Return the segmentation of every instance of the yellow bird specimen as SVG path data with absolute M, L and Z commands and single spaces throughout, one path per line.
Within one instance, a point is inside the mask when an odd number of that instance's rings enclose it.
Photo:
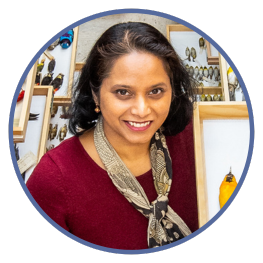
M 230 197 L 234 191 L 237 185 L 236 179 L 234 175 L 231 172 L 231 167 L 230 170 L 229 174 L 226 175 L 222 183 L 221 184 L 220 188 L 219 201 L 220 205 L 220 209 L 223 207 Z

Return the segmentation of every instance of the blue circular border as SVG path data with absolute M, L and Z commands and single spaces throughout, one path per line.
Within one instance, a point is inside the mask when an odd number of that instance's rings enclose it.
M 173 16 L 160 12 L 142 9 L 116 9 L 118 10 L 105 11 L 85 18 L 78 21 L 63 29 L 48 41 L 37 53 L 32 59 L 28 65 L 21 78 L 16 89 L 11 106 L 9 122 L 9 143 L 12 160 L 19 181 L 24 191 L 32 203 L 42 216 L 52 225 L 67 236 L 80 243 L 95 249 L 113 253 L 126 254 L 144 254 L 164 250 L 181 244 L 201 233 L 216 221 L 225 211 L 231 203 L 239 191 L 245 179 L 251 161 L 254 143 L 254 121 L 252 108 L 248 93 L 242 78 L 234 64 L 229 57 L 219 45 L 212 39 L 202 31 L 194 26 L 183 20 Z M 246 101 L 249 115 L 250 131 L 250 135 L 248 155 L 242 175 L 236 189 L 228 201 L 218 213 L 202 227 L 190 235 L 174 243 L 162 247 L 139 250 L 126 250 L 107 248 L 85 241 L 68 232 L 57 224 L 44 212 L 31 195 L 24 182 L 22 179 L 17 163 L 13 143 L 13 121 L 17 98 L 21 87 L 25 79 L 35 62 L 50 45 L 63 34 L 69 30 L 91 20 L 105 16 L 117 14 L 122 14 L 125 13 L 138 13 L 158 16 L 161 17 L 172 20 L 178 23 L 186 26 L 201 35 L 211 43 L 223 56 L 234 71 L 241 85 Z

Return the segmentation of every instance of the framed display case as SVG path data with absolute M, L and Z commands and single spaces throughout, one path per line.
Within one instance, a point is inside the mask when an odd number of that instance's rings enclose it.
M 222 67 L 212 66 L 208 63 L 207 54 L 208 48 L 207 50 L 208 41 L 205 41 L 202 36 L 195 32 L 191 29 L 183 25 L 178 24 L 174 25 L 167 25 L 167 37 L 170 42 L 182 60 L 186 67 L 191 73 L 192 70 L 192 76 L 200 83 L 200 87 L 197 94 L 222 94 L 224 97 L 224 87 L 222 82 L 220 78 L 222 74 Z M 200 43 L 201 39 L 203 43 L 201 47 Z
M 37 117 L 33 118 L 33 120 L 29 120 L 28 122 L 25 139 L 23 142 L 17 142 L 14 138 L 14 144 L 18 150 L 18 154 L 20 159 L 29 154 L 32 154 L 38 163 L 46 151 L 46 141 L 48 137 L 49 126 L 51 105 L 52 105 L 53 90 L 53 86 L 42 86 L 44 87 L 35 86 L 33 90 L 33 94 L 30 106 L 30 113 L 34 113 Z M 25 181 L 28 179 L 33 170 L 35 166 L 31 164 L 25 172 Z
M 209 209 L 208 204 L 209 200 L 208 195 L 208 188 L 206 166 L 207 162 L 205 152 L 204 123 L 207 120 L 213 120 L 217 121 L 224 120 L 233 120 L 227 127 L 231 127 L 230 129 L 235 129 L 236 124 L 235 120 L 247 120 L 247 124 L 249 119 L 246 103 L 242 102 L 200 102 L 196 104 L 193 117 L 194 131 L 195 164 L 196 174 L 198 205 L 199 227 L 203 226 L 211 218 L 211 214 L 209 217 Z M 244 151 L 246 155 L 248 147 L 249 137 L 246 138 L 249 126 L 245 128 L 246 132 L 244 136 L 247 140 L 240 140 L 240 146 L 234 147 L 232 141 L 236 135 L 232 135 L 231 139 L 229 129 L 230 128 L 221 130 L 219 137 L 213 139 L 216 141 L 222 138 L 222 148 L 219 149 L 210 144 L 210 147 L 215 155 L 224 154 L 227 159 L 227 154 L 230 150 L 234 155 L 236 151 Z M 223 168 L 223 161 L 219 161 L 219 158 L 209 160 L 210 164 L 213 160 L 215 169 Z M 219 205 L 218 200 L 220 183 L 218 186 L 216 196 L 213 201 L 213 205 L 215 206 Z M 229 167 L 226 165 L 224 170 L 221 174 L 220 180 L 222 181 L 224 177 L 228 172 Z M 227 163 L 234 163 L 230 156 L 227 161 Z M 229 144 L 225 143 L 227 139 L 230 140 Z M 215 179 L 211 173 L 212 180 L 216 180 Z M 211 136 L 208 133 L 207 136 Z M 215 208 L 219 210 L 219 207 Z M 218 122 L 219 126 L 220 122 Z
M 26 133 L 29 116 L 30 107 L 34 89 L 34 84 L 36 72 L 36 67 L 37 61 L 35 64 L 29 72 L 24 83 L 21 88 L 21 90 L 24 90 L 24 95 L 23 99 L 18 102 L 17 102 L 14 115 L 13 130 L 13 138 L 14 142 L 24 142 Z
M 71 101 L 71 91 L 74 79 L 75 65 L 77 44 L 79 31 L 79 27 L 76 27 L 73 29 L 74 33 L 74 37 L 71 45 L 66 49 L 64 49 L 59 46 L 56 47 L 52 50 L 47 50 L 43 53 L 39 59 L 40 62 L 43 58 L 45 61 L 44 66 L 41 73 L 44 77 L 48 72 L 48 65 L 51 60 L 54 59 L 56 63 L 54 69 L 52 73 L 53 75 L 53 80 L 57 76 L 62 73 L 63 75 L 63 82 L 61 86 L 58 91 L 54 94 L 54 101 Z M 41 82 L 40 85 L 41 87 Z
M 206 68 L 209 65 L 218 65 L 220 70 L 220 85 L 215 85 L 211 86 L 205 85 L 198 90 L 198 94 L 222 94 L 224 101 L 204 101 L 196 102 L 193 116 L 195 160 L 195 164 L 197 192 L 199 227 L 203 226 L 206 223 L 220 210 L 219 205 L 219 187 L 225 176 L 229 171 L 231 165 L 235 167 L 233 173 L 238 180 L 242 173 L 248 151 L 249 135 L 249 119 L 247 106 L 245 101 L 230 101 L 229 93 L 228 70 L 229 66 L 223 56 L 216 50 L 212 51 L 219 56 L 212 56 L 210 43 L 206 40 L 206 47 L 205 54 L 200 54 L 197 40 L 202 37 L 187 27 L 179 25 L 167 25 L 167 37 L 183 61 L 189 63 L 193 63 L 192 58 L 190 62 L 187 58 L 185 50 L 187 46 L 196 48 L 196 54 L 195 61 L 199 59 L 199 63 L 205 63 L 203 59 L 206 58 Z M 235 158 L 240 155 L 238 162 Z M 201 59 L 199 55 L 204 56 Z
M 25 90 L 24 99 L 17 103 L 15 110 L 13 130 L 13 142 L 19 147 L 20 157 L 21 157 L 30 151 L 37 157 L 37 163 L 45 153 L 46 153 L 51 121 L 51 110 L 54 105 L 69 105 L 71 102 L 71 91 L 74 79 L 75 67 L 76 51 L 79 27 L 73 29 L 74 33 L 74 37 L 70 46 L 66 49 L 64 49 L 59 45 L 52 50 L 45 50 L 43 53 L 33 66 L 26 78 L 25 82 L 21 88 Z M 37 66 L 44 59 L 43 68 L 40 70 L 42 79 L 45 75 L 49 73 L 48 63 L 55 58 L 55 66 L 52 72 L 56 77 L 59 73 L 65 73 L 62 86 L 55 94 L 53 86 L 49 84 L 45 85 L 41 85 L 41 81 L 38 85 L 36 84 Z M 30 112 L 38 113 L 38 119 L 30 122 L 28 127 L 28 123 Z M 26 171 L 26 181 L 34 169 L 33 166 Z

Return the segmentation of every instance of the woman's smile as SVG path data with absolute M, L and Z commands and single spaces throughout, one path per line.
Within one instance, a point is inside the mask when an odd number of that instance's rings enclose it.
M 150 126 L 152 122 L 151 121 L 141 122 L 123 121 L 125 122 L 125 123 L 131 130 L 136 131 L 143 131 L 147 130 Z

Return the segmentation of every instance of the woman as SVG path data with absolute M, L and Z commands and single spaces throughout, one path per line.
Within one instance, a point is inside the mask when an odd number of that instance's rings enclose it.
M 71 131 L 75 136 L 65 141 L 44 156 L 27 182 L 27 187 L 42 209 L 59 225 L 78 237 L 95 244 L 107 247 L 121 249 L 141 249 L 165 245 L 185 237 L 198 228 L 197 210 L 192 133 L 191 119 L 193 107 L 195 83 L 190 78 L 177 54 L 165 37 L 152 26 L 142 23 L 130 22 L 116 25 L 108 29 L 98 40 L 91 51 L 83 68 L 72 98 L 71 118 L 69 125 Z

